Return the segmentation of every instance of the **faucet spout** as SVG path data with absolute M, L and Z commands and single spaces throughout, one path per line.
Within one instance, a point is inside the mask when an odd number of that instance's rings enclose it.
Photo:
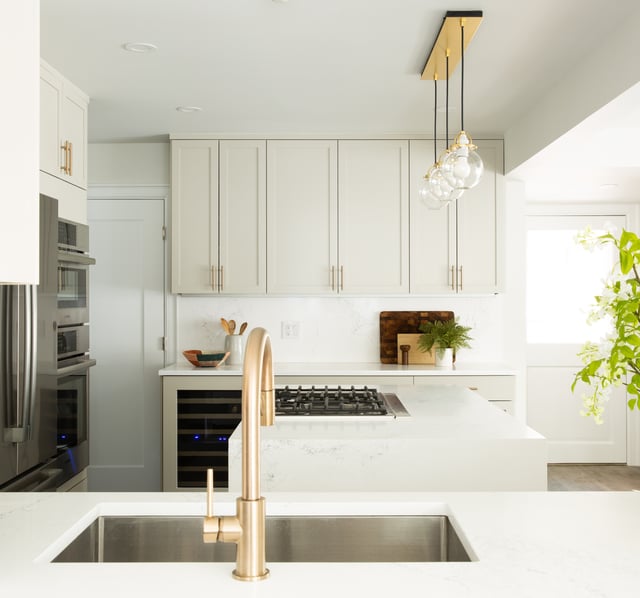
M 237 546 L 236 568 L 232 575 L 239 580 L 255 581 L 267 578 L 270 572 L 266 567 L 265 542 L 266 502 L 260 495 L 260 425 L 273 425 L 275 416 L 275 406 L 272 355 L 270 337 L 264 328 L 255 328 L 249 335 L 244 358 L 242 394 L 242 494 L 236 501 L 236 516 L 213 517 L 213 490 L 212 473 L 207 480 L 207 515 L 204 521 L 203 536 L 204 542 L 235 542 Z
M 270 338 L 266 330 L 262 328 L 257 328 L 251 331 L 246 347 L 243 370 L 242 401 L 242 500 L 259 500 L 260 496 L 260 425 L 273 425 L 275 413 L 274 386 L 271 345 Z

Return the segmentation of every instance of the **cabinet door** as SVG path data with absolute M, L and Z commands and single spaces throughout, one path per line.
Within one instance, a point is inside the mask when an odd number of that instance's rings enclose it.
M 218 140 L 174 140 L 171 144 L 172 242 L 172 293 L 210 293 L 217 292 L 218 235 Z
M 339 242 L 340 292 L 362 294 L 374 293 L 378 294 L 405 293 L 409 291 L 409 268 L 408 251 L 409 247 L 408 210 L 409 206 L 408 185 L 408 140 L 345 140 L 339 142 L 339 186 L 338 190 L 339 212 Z
M 219 289 L 221 293 L 265 293 L 266 287 L 266 142 L 262 140 L 221 140 L 219 147 Z
M 87 146 L 87 99 L 66 81 L 63 87 L 61 110 L 61 146 L 65 141 L 69 144 L 68 157 L 68 172 L 62 176 L 67 181 L 83 189 L 87 189 L 87 166 L 86 162 Z
M 297 295 L 311 294 L 316 295 L 335 294 L 337 285 L 337 142 L 333 140 L 274 140 L 267 143 L 267 288 L 269 293 L 283 293 Z
M 452 205 L 438 209 L 429 208 L 420 200 L 417 193 L 419 182 L 433 163 L 433 140 L 411 140 L 410 145 L 410 188 L 409 192 L 411 200 L 410 211 L 410 259 L 411 263 L 410 280 L 411 293 L 420 294 L 450 294 L 456 292 L 455 274 L 456 270 L 456 207 Z
M 498 291 L 498 259 L 497 232 L 499 228 L 497 222 L 499 215 L 497 199 L 502 178 L 502 169 L 503 153 L 501 141 L 477 141 L 478 151 L 483 160 L 485 170 L 482 178 L 476 187 L 465 192 L 457 202 L 457 279 L 458 291 L 464 293 L 489 293 Z
M 40 75 L 40 170 L 57 177 L 61 177 L 60 163 L 60 146 L 61 134 L 59 126 L 59 115 L 62 98 L 61 82 L 48 70 L 41 68 Z

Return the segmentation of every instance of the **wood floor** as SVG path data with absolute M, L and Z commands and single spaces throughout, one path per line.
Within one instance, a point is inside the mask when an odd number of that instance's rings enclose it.
M 613 464 L 609 465 L 575 464 L 554 464 L 548 466 L 548 491 L 624 491 L 635 490 L 640 491 L 640 467 Z

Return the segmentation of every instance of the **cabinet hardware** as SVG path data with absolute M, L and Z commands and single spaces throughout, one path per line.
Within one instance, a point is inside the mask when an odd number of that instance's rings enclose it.
M 463 289 L 463 268 L 461 265 L 459 268 L 459 290 L 462 291 Z
M 210 284 L 213 291 L 217 290 L 216 289 L 216 266 L 211 266 L 210 279 Z
M 344 267 L 342 266 L 340 266 L 340 290 L 343 291 L 344 291 Z
M 221 293 L 224 289 L 224 266 L 220 266 L 219 273 L 220 271 L 219 290 Z
M 335 291 L 335 266 L 331 266 L 331 272 L 330 276 L 331 282 L 331 290 L 334 291 Z
M 70 176 L 73 176 L 72 166 L 73 162 L 73 146 L 72 142 L 67 142 L 69 160 L 68 158 L 67 174 Z
M 63 154 L 63 163 L 60 167 L 60 170 L 65 174 L 69 174 L 68 159 L 69 161 L 68 154 L 68 150 L 69 142 L 65 141 L 63 145 L 60 146 L 60 149 L 62 149 L 64 153 Z
M 452 290 L 455 290 L 455 267 L 453 266 L 451 266 L 451 285 L 450 285 Z

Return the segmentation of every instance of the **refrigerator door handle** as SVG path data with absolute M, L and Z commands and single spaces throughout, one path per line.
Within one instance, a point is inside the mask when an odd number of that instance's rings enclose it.
M 35 410 L 34 405 L 36 393 L 36 365 L 35 361 L 36 355 L 37 323 L 37 288 L 34 284 L 17 288 L 16 298 L 18 302 L 17 313 L 24 313 L 23 337 L 17 341 L 21 344 L 23 369 L 21 373 L 21 380 L 18 384 L 17 393 L 15 397 L 15 403 L 16 407 L 13 418 L 7 412 L 5 422 L 5 427 L 3 436 L 4 442 L 21 443 L 30 439 Z
M 25 378 L 23 408 L 22 426 L 24 430 L 25 441 L 31 439 L 34 421 L 36 396 L 37 356 L 37 285 L 31 285 L 27 287 L 26 298 L 26 304 L 27 322 L 25 328 L 25 365 Z

